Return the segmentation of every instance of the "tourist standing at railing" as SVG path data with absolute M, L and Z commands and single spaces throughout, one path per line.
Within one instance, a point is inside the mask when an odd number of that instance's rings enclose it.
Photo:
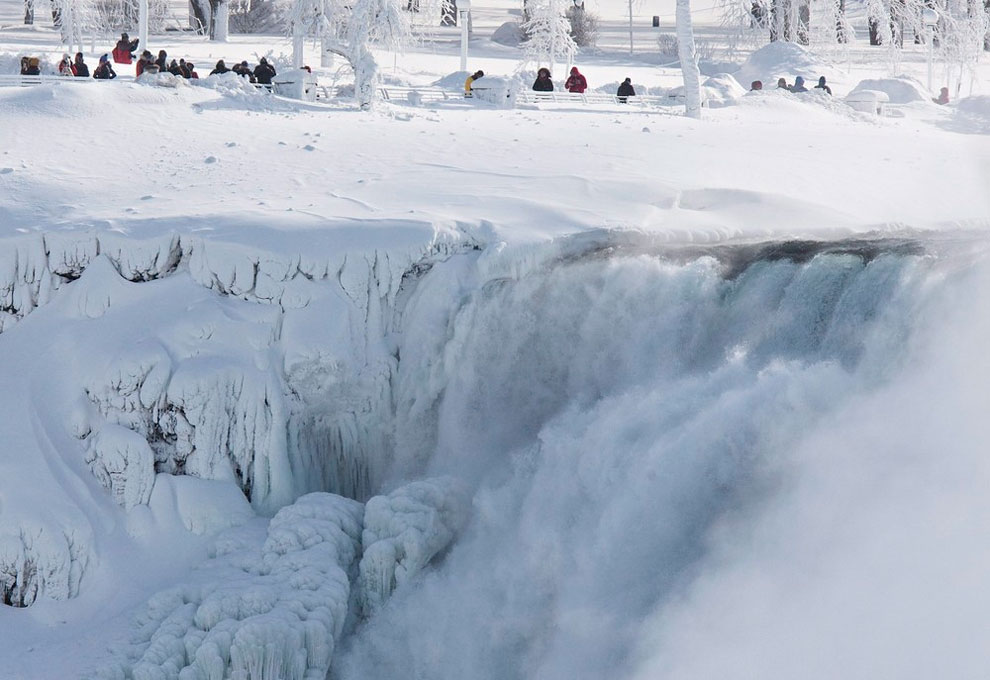
M 27 65 L 22 75 L 40 75 L 40 59 L 36 57 L 28 57 Z
M 84 61 L 83 54 L 79 51 L 75 56 L 75 60 L 72 66 L 73 75 L 77 77 L 84 77 L 88 78 L 90 74 L 88 66 Z
M 221 59 L 217 61 L 215 68 L 211 71 L 209 75 L 218 75 L 230 72 L 230 70 L 225 64 L 224 60 Z
M 158 73 L 159 69 L 158 65 L 155 61 L 154 57 L 150 51 L 145 50 L 136 64 L 136 76 L 139 77 L 146 73 Z
M 72 61 L 68 53 L 64 53 L 62 58 L 57 67 L 58 74 L 64 76 L 70 76 L 74 75 Z
M 116 78 L 117 75 L 111 66 L 108 55 L 105 54 L 100 57 L 99 64 L 93 74 L 93 78 L 110 80 Z
M 576 66 L 571 68 L 570 75 L 565 84 L 565 89 L 570 92 L 575 93 L 584 93 L 587 88 L 587 82 L 585 77 L 581 74 Z
M 538 70 L 537 77 L 532 87 L 533 91 L 544 92 L 550 92 L 554 90 L 553 83 L 551 77 L 551 73 L 548 68 L 543 67 Z
M 112 52 L 113 60 L 117 63 L 128 64 L 132 63 L 133 56 L 139 45 L 139 39 L 130 40 L 127 33 L 122 33 L 121 38 L 116 44 Z
M 631 82 L 631 78 L 627 78 L 618 86 L 617 93 L 617 98 L 620 103 L 627 103 L 628 97 L 637 95 Z
M 269 63 L 265 57 L 262 57 L 258 65 L 254 70 L 254 75 L 258 84 L 270 85 L 273 79 L 277 74 L 275 68 Z
M 485 73 L 481 70 L 478 70 L 473 74 L 466 79 L 464 89 L 465 93 L 464 97 L 473 97 L 472 93 L 473 83 L 477 81 L 483 77 Z

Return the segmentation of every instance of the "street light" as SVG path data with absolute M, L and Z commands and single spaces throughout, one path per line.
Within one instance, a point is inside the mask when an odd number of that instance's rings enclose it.
M 921 16 L 923 24 L 928 30 L 928 80 L 927 84 L 929 91 L 932 91 L 933 67 L 933 56 L 935 32 L 935 28 L 939 21 L 940 17 L 937 11 L 931 8 L 925 8 L 922 12 Z
M 469 40 L 469 18 L 471 7 L 471 0 L 457 0 L 456 6 L 459 15 L 458 19 L 460 24 L 461 31 L 460 71 L 467 71 L 468 46 Z

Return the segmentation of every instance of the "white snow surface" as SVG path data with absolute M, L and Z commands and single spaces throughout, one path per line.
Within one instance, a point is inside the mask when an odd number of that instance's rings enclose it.
M 0 89 L 0 595 L 16 607 L 0 606 L 5 678 L 220 678 L 471 678 L 480 680 L 727 677 L 744 668 L 756 678 L 978 677 L 985 669 L 988 554 L 979 538 L 987 517 L 987 327 L 990 124 L 985 67 L 952 106 L 902 105 L 888 118 L 857 114 L 840 100 L 860 82 L 920 91 L 925 52 L 910 47 L 894 78 L 868 47 L 854 44 L 844 58 L 779 43 L 717 65 L 702 120 L 687 120 L 673 107 L 542 105 L 506 111 L 459 97 L 414 107 L 399 102 L 361 113 L 350 99 L 314 104 L 267 96 L 233 75 L 187 83 L 162 75 Z M 605 12 L 605 45 L 576 58 L 592 89 L 631 77 L 641 92 L 676 92 L 681 76 L 645 50 L 631 57 L 622 42 L 624 4 L 591 2 Z M 455 29 L 399 57 L 377 52 L 385 83 L 461 90 Z M 282 37 L 234 36 L 222 45 L 179 34 L 153 38 L 199 65 L 289 49 Z M 519 51 L 488 40 L 510 7 L 478 8 L 469 69 L 518 82 Z M 0 27 L 0 70 L 27 53 L 58 61 L 49 28 Z M 751 80 L 826 76 L 836 95 L 741 92 Z M 334 69 L 317 75 L 347 91 L 349 74 Z M 638 45 L 655 45 L 656 33 L 637 29 Z

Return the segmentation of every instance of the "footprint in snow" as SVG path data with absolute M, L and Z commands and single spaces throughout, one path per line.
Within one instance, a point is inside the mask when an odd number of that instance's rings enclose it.
M 642 132 L 646 133 L 650 133 L 651 131 L 649 127 L 643 127 L 642 130 Z
M 301 147 L 305 150 L 309 151 L 313 151 L 317 148 L 316 147 L 310 144 L 308 144 L 303 147 Z
M 237 146 L 237 143 L 232 141 L 225 143 L 225 145 L 226 147 L 231 148 Z
M 10 167 L 3 167 L 5 168 L 0 168 L 0 174 L 8 174 L 13 173 L 14 169 Z
M 152 195 L 143 195 L 140 200 L 145 201 L 151 200 L 155 197 Z
M 214 156 L 209 156 L 204 159 L 204 163 L 208 164 L 212 164 L 218 162 L 218 158 Z

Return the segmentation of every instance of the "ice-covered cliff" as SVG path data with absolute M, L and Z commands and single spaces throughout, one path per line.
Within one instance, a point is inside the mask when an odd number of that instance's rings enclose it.
M 17 307 L 0 339 L 0 351 L 24 360 L 4 375 L 12 398 L 0 421 L 13 438 L 2 453 L 19 479 L 37 479 L 31 490 L 5 480 L 0 520 L 4 561 L 5 592 L 21 600 L 72 597 L 116 559 L 98 546 L 120 518 L 129 536 L 147 536 L 172 516 L 189 532 L 215 536 L 214 557 L 183 585 L 158 595 L 140 613 L 133 642 L 98 678 L 323 678 L 513 678 L 650 677 L 653 668 L 700 668 L 665 645 L 693 621 L 675 605 L 687 596 L 705 605 L 735 577 L 718 561 L 747 540 L 772 553 L 775 525 L 803 561 L 824 549 L 790 525 L 803 510 L 787 493 L 811 483 L 815 500 L 849 470 L 873 470 L 880 451 L 893 460 L 932 462 L 926 443 L 951 428 L 962 433 L 948 464 L 966 463 L 982 430 L 959 423 L 960 397 L 938 376 L 959 374 L 942 352 L 957 345 L 955 315 L 972 315 L 987 288 L 985 244 L 969 235 L 906 235 L 831 241 L 676 244 L 629 232 L 585 233 L 529 249 L 441 241 L 413 254 L 368 253 L 317 266 L 248 249 L 169 237 L 125 256 L 126 245 L 74 247 L 79 257 L 52 257 L 43 239 L 29 266 L 13 265 Z M 931 396 L 954 406 L 918 438 L 904 437 Z M 894 429 L 897 452 L 878 446 L 860 410 L 878 411 L 869 424 Z M 856 423 L 833 470 L 828 434 Z M 815 529 L 848 542 L 847 523 L 828 516 Z M 853 515 L 875 520 L 867 498 L 850 495 Z M 47 261 L 78 263 L 71 276 L 57 273 Z M 915 522 L 910 528 L 926 546 L 936 537 Z M 242 494 L 205 506 L 221 487 Z M 34 493 L 55 499 L 39 513 Z M 252 520 L 244 501 L 272 521 Z M 918 387 L 933 365 L 930 392 Z M 977 362 L 967 380 L 987 375 Z M 745 602 L 729 614 L 745 620 Z M 966 330 L 986 335 L 986 323 Z

